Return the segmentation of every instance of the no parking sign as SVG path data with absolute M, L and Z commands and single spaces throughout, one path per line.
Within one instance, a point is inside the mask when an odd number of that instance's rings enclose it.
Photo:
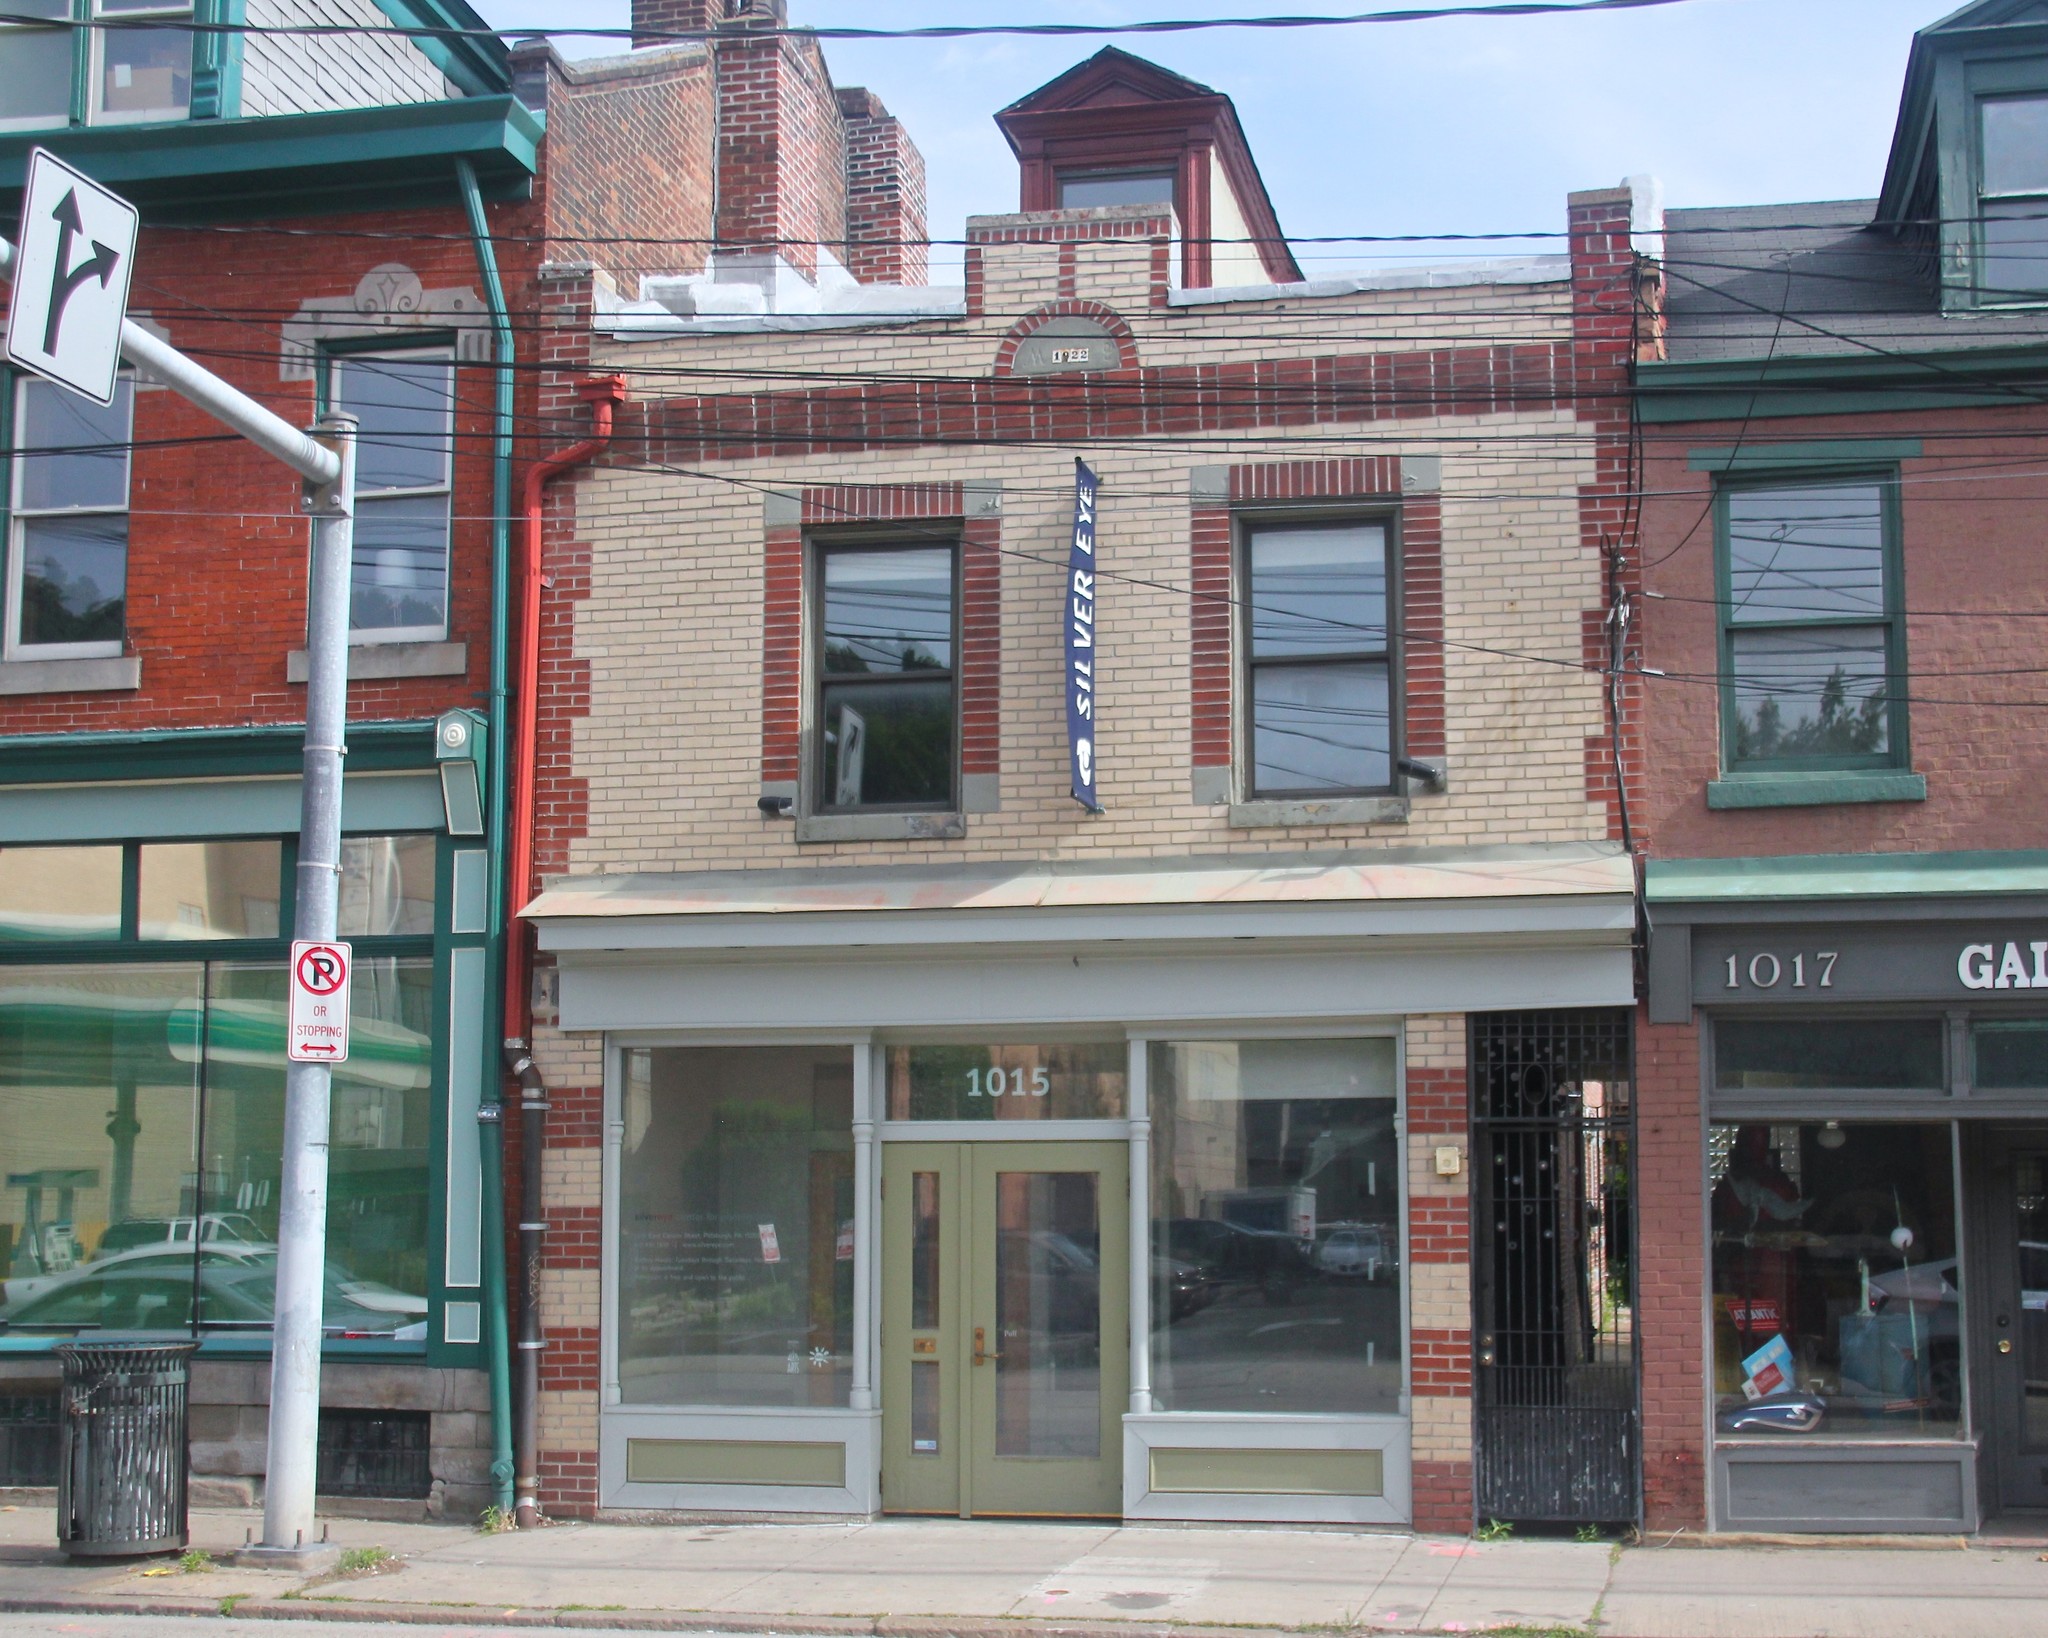
M 301 1062 L 340 1062 L 348 1057 L 352 957 L 350 944 L 340 942 L 297 941 L 291 949 L 288 1057 Z

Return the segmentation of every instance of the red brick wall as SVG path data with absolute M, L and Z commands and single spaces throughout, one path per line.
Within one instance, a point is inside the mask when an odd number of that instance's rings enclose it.
M 846 200 L 848 247 L 844 258 L 852 274 L 863 283 L 925 284 L 928 274 L 928 261 L 925 160 L 900 120 L 889 113 L 879 97 L 864 89 L 850 88 L 837 92 L 846 131 Z
M 838 245 L 846 236 L 846 132 L 823 56 L 815 42 L 734 34 L 714 41 L 720 106 L 717 235 L 722 245 L 774 249 L 809 276 L 817 273 L 816 245 Z
M 709 58 L 673 52 L 647 61 L 631 60 L 603 77 L 572 70 L 573 78 L 555 78 L 547 94 L 549 177 L 547 223 L 549 260 L 593 262 L 613 272 L 627 297 L 637 296 L 639 273 L 692 273 L 706 265 L 712 228 L 713 98 Z
M 1406 1113 L 1410 1144 L 1425 1151 L 1450 1142 L 1466 1148 L 1470 1130 L 1468 1076 L 1464 1068 L 1409 1064 L 1406 1075 Z M 1411 1191 L 1408 1208 L 1408 1257 L 1410 1265 L 1468 1266 L 1471 1254 L 1471 1207 L 1468 1193 L 1433 1194 Z M 1424 1533 L 1469 1534 L 1473 1523 L 1472 1464 L 1466 1459 L 1422 1459 L 1411 1463 L 1413 1527 Z M 1469 1324 L 1454 1328 L 1416 1328 L 1411 1334 L 1412 1393 L 1420 1398 L 1471 1399 L 1472 1339 Z
M 1701 1527 L 1705 1520 L 1704 1380 L 1702 1358 L 1706 1282 L 1702 1219 L 1703 1163 L 1699 1039 L 1694 1025 L 1655 1025 L 1638 1016 L 1636 1039 L 1636 1174 L 1638 1321 L 1642 1365 L 1644 1519 L 1651 1530 Z
M 1650 599 L 1643 609 L 1644 662 L 1671 675 L 1646 682 L 1653 761 L 1643 772 L 1645 823 L 1657 854 L 1672 857 L 2031 848 L 2040 846 L 2039 814 L 2048 808 L 2048 739 L 2041 734 L 2041 620 L 2026 613 L 2048 607 L 2048 570 L 2039 551 L 2048 490 L 2038 458 L 2048 410 L 2035 407 L 1779 419 L 1655 428 L 1646 477 L 1644 543 Z M 1925 802 L 1724 811 L 1706 808 L 1706 787 L 1719 773 L 1718 662 L 1711 475 L 1687 470 L 1687 450 L 1777 441 L 1919 438 L 1924 456 L 1901 463 L 1901 517 L 1913 768 L 1928 778 Z
M 136 393 L 127 596 L 127 650 L 143 661 L 139 691 L 0 697 L 0 734 L 290 723 L 304 720 L 304 687 L 286 682 L 286 655 L 305 645 L 307 524 L 299 508 L 298 478 L 169 390 Z M 307 299 L 348 297 L 368 271 L 384 262 L 408 265 L 428 290 L 482 285 L 464 219 L 458 210 L 421 210 L 252 224 L 247 232 L 146 229 L 139 249 L 132 307 L 167 328 L 171 342 L 295 424 L 311 422 L 315 403 L 312 383 L 280 380 L 281 327 Z M 357 681 L 350 687 L 349 714 L 353 720 L 414 719 L 484 700 L 488 663 L 492 374 L 484 363 L 460 367 L 448 637 L 468 644 L 467 676 Z M 516 306 L 530 298 L 539 213 L 527 203 L 490 209 L 509 298 Z

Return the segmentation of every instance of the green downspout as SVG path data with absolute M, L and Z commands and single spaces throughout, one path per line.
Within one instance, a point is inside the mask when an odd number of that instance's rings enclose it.
M 509 742 L 508 652 L 515 346 L 510 316 L 474 170 L 468 159 L 458 158 L 456 166 L 494 332 L 495 402 L 486 826 L 489 883 L 486 952 L 487 1043 L 484 1054 L 481 1120 L 484 1334 L 489 1379 L 492 1459 L 490 1470 L 496 1508 L 509 1519 L 514 1505 L 514 1468 L 504 1219 L 502 1065 L 497 1035 L 504 1012 L 507 791 Z

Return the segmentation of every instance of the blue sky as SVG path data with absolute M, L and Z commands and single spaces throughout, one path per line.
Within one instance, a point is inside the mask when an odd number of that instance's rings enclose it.
M 1454 20 L 1296 32 L 1219 31 L 1116 42 L 1233 97 L 1286 231 L 1296 235 L 1510 232 L 1561 228 L 1565 193 L 1648 171 L 1662 178 L 1669 206 L 1698 206 L 1874 196 L 1881 179 L 1912 31 L 1956 9 L 1962 0 L 1693 0 L 1667 9 L 1585 16 Z M 836 82 L 869 86 L 905 121 L 928 159 L 932 233 L 957 238 L 966 214 L 1016 209 L 1016 166 L 989 115 L 1104 44 L 1094 39 L 979 39 L 943 42 L 827 43 Z M 790 0 L 793 22 L 885 27 L 1004 21 L 1108 22 L 1366 8 L 1348 0 Z M 628 0 L 474 0 L 493 26 L 625 25 Z M 1301 258 L 1308 269 L 1419 251 L 1396 247 L 1309 247 Z M 564 39 L 564 52 L 580 56 L 617 47 Z

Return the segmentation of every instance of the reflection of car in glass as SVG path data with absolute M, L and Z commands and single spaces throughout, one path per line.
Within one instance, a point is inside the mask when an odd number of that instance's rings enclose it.
M 158 1246 L 120 1254 L 37 1284 L 39 1288 L 0 1307 L 0 1324 L 19 1329 L 183 1330 L 191 1325 L 194 1283 L 192 1251 L 182 1247 Z M 275 1299 L 276 1255 L 272 1245 L 244 1246 L 226 1242 L 200 1250 L 198 1279 L 204 1324 L 209 1328 L 256 1330 L 271 1326 Z M 329 1266 L 323 1299 L 323 1328 L 329 1336 L 424 1337 L 426 1301 Z
M 1313 1273 L 1301 1243 L 1290 1234 L 1217 1219 L 1179 1218 L 1168 1221 L 1164 1251 L 1172 1259 L 1194 1264 L 1219 1288 L 1240 1287 L 1259 1289 L 1269 1303 L 1286 1303 L 1300 1283 Z
M 94 1258 L 100 1261 L 118 1252 L 161 1244 L 191 1244 L 196 1220 L 190 1216 L 130 1219 L 108 1225 L 101 1237 Z M 204 1242 L 226 1241 L 252 1245 L 268 1244 L 270 1237 L 255 1220 L 242 1213 L 206 1213 L 197 1222 Z
M 1155 1293 L 1163 1294 L 1163 1303 L 1155 1296 L 1155 1323 L 1163 1318 L 1170 1323 L 1177 1322 L 1209 1306 L 1219 1296 L 1219 1285 L 1200 1264 L 1154 1252 L 1151 1265 Z
M 1391 1272 L 1391 1261 L 1387 1249 L 1387 1236 L 1379 1226 L 1366 1224 L 1337 1224 L 1329 1227 L 1317 1245 L 1314 1255 L 1315 1266 L 1327 1274 L 1376 1282 Z

